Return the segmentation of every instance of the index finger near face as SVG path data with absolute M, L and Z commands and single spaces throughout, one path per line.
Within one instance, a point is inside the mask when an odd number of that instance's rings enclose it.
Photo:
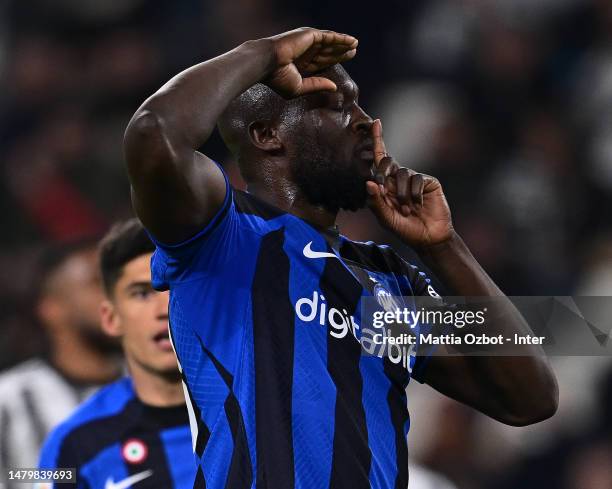
M 376 119 L 372 126 L 372 134 L 373 146 L 374 162 L 375 166 L 378 166 L 381 160 L 387 156 L 387 153 L 383 137 L 382 126 L 380 119 Z

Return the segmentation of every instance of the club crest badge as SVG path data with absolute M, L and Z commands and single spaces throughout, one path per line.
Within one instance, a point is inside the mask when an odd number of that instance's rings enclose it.
M 374 287 L 373 294 L 377 301 L 380 306 L 386 311 L 395 311 L 401 308 L 392 294 L 382 284 L 378 283 Z

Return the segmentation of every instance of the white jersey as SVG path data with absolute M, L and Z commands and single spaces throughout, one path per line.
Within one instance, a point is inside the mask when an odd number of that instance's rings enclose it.
M 409 466 L 409 484 L 408 489 L 457 489 L 456 486 L 442 475 L 428 469 L 423 466 L 410 463 Z
M 70 414 L 82 400 L 98 389 L 90 386 L 85 387 L 72 384 L 43 359 L 35 358 L 22 363 L 0 374 L 0 489 L 12 488 L 11 483 L 6 487 L 4 479 L 9 468 L 37 468 L 40 448 L 47 434 Z M 14 486 L 22 488 L 23 484 L 18 484 Z

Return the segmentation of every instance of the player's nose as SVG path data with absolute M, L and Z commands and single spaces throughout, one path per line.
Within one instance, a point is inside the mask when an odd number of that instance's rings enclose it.
M 353 121 L 351 125 L 354 132 L 359 132 L 370 133 L 374 121 L 360 106 L 356 105 L 355 112 L 353 116 Z

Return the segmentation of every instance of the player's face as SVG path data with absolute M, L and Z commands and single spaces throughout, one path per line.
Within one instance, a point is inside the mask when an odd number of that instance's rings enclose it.
M 146 254 L 129 261 L 124 267 L 121 275 L 114 288 L 114 295 L 111 303 L 107 302 L 102 311 L 103 323 L 107 332 L 121 337 L 122 344 L 129 364 L 159 375 L 173 375 L 178 373 L 177 362 L 170 342 L 168 330 L 168 292 L 158 292 L 153 289 L 151 283 L 150 264 L 151 254 Z
M 364 206 L 366 201 L 366 181 L 371 178 L 373 160 L 371 130 L 372 120 L 358 104 L 358 87 L 341 66 L 337 65 L 322 74 L 335 82 L 338 88 L 336 92 L 321 92 L 303 97 L 302 109 L 296 117 L 296 122 L 293 127 L 294 132 L 289 150 L 293 166 L 292 170 L 296 182 L 312 204 L 321 205 L 332 211 L 340 209 L 355 210 Z
M 118 346 L 116 342 L 103 333 L 100 325 L 99 304 L 104 298 L 100 282 L 97 251 L 94 247 L 76 252 L 66 259 L 57 272 L 53 282 L 52 298 L 61 312 L 61 320 L 64 325 L 71 328 L 91 346 L 105 351 L 116 350 Z

